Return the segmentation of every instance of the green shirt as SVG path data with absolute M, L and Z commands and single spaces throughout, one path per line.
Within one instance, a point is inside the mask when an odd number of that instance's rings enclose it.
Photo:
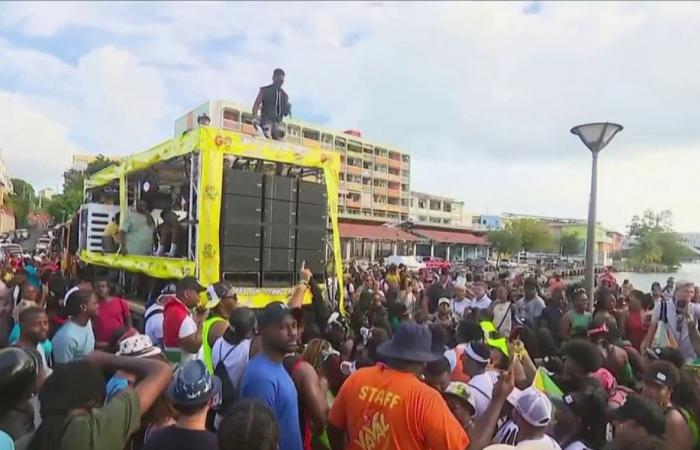
M 134 389 L 127 389 L 116 396 L 101 408 L 93 409 L 90 414 L 80 415 L 67 418 L 66 425 L 59 444 L 54 450 L 123 450 L 132 434 L 140 428 L 141 411 L 138 397 Z M 26 450 L 34 434 L 29 434 L 15 443 L 16 450 Z
M 153 251 L 153 245 L 154 241 L 153 236 L 155 224 L 149 213 L 143 214 L 135 212 L 131 212 L 125 218 L 121 226 L 121 230 L 125 233 L 126 246 L 128 254 L 135 255 L 151 255 Z

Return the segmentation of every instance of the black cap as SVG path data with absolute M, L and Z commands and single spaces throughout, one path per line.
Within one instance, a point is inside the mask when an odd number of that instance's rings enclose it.
M 263 310 L 258 319 L 258 327 L 262 328 L 268 325 L 278 323 L 292 314 L 291 310 L 285 303 L 277 301 L 269 303 Z
M 649 383 L 653 383 L 672 390 L 677 386 L 679 378 L 678 371 L 672 364 L 665 361 L 660 361 L 651 365 L 645 374 L 644 381 Z
M 682 353 L 678 349 L 670 347 L 656 347 L 652 348 L 647 348 L 646 352 L 648 356 L 652 359 L 656 360 L 660 360 L 670 362 L 680 370 L 685 363 L 685 359 Z
M 553 404 L 558 407 L 563 407 L 567 408 L 571 411 L 578 417 L 582 419 L 584 423 L 587 423 L 600 415 L 606 409 L 607 403 L 607 394 L 602 388 L 589 388 L 582 391 L 576 391 L 565 394 L 561 399 L 557 398 L 550 398 Z
M 242 336 L 246 335 L 254 328 L 256 320 L 255 314 L 253 310 L 247 307 L 237 307 L 231 314 L 229 321 L 229 329 L 237 335 Z
M 187 276 L 178 281 L 177 286 L 177 291 L 181 292 L 187 290 L 193 290 L 200 293 L 207 289 L 201 285 L 196 278 L 191 276 Z
M 661 437 L 664 435 L 666 422 L 663 410 L 656 404 L 638 395 L 630 395 L 624 404 L 612 413 L 613 419 L 621 421 L 632 420 L 645 429 L 649 434 Z

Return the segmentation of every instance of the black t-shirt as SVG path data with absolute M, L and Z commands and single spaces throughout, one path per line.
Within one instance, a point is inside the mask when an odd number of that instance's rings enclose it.
M 439 281 L 434 283 L 427 287 L 425 294 L 428 298 L 428 309 L 430 314 L 434 314 L 437 310 L 438 302 L 441 298 L 445 297 L 449 299 L 453 299 L 453 285 L 448 282 L 445 288 Z
M 198 431 L 185 429 L 174 426 L 170 426 L 153 432 L 153 434 L 147 437 L 143 450 L 218 450 L 218 444 L 216 435 L 208 431 Z

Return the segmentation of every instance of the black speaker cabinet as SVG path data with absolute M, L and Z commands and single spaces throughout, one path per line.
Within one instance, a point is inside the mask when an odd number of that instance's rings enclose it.
M 300 203 L 316 204 L 325 206 L 327 202 L 326 184 L 306 181 L 299 181 L 299 190 L 298 194 Z
M 260 197 L 255 197 L 226 194 L 223 199 L 222 211 L 223 219 L 223 223 L 227 224 L 236 223 L 248 223 L 246 224 L 261 223 L 263 216 L 263 206 Z
M 315 250 L 323 248 L 327 231 L 325 227 L 305 227 L 299 226 L 296 231 L 296 245 L 297 249 L 310 250 Z
M 262 228 L 260 224 L 243 224 L 232 222 L 234 223 L 229 222 L 224 226 L 221 234 L 222 238 L 221 244 L 225 246 L 235 246 L 260 248 L 262 244 Z
M 322 273 L 323 269 L 323 249 L 309 250 L 302 250 L 298 249 L 296 253 L 296 261 L 299 263 L 296 265 L 300 265 L 302 261 L 305 261 L 307 267 L 315 273 Z
M 282 248 L 293 249 L 294 247 L 295 238 L 294 229 L 288 224 L 268 224 L 266 223 L 264 227 L 263 242 L 264 247 Z
M 317 227 L 321 226 L 326 227 L 328 218 L 327 211 L 327 205 L 323 204 L 315 204 L 299 203 L 297 211 L 297 225 L 301 227 L 306 227 L 308 226 Z
M 294 248 L 267 248 L 263 248 L 263 271 L 270 272 L 291 272 L 295 271 Z
M 296 202 L 297 198 L 297 179 L 293 178 L 273 175 L 266 175 L 265 179 L 264 198 L 268 199 L 279 200 L 290 202 Z
M 266 199 L 264 202 L 264 223 L 280 224 L 284 224 L 292 226 L 296 223 L 296 203 L 280 200 Z
M 242 196 L 250 196 L 259 198 L 262 196 L 263 182 L 263 174 L 260 173 L 230 169 L 224 172 L 224 194 L 232 194 Z
M 261 267 L 260 262 L 260 247 L 248 247 L 226 246 L 222 247 L 221 262 L 221 269 L 225 272 L 259 272 Z

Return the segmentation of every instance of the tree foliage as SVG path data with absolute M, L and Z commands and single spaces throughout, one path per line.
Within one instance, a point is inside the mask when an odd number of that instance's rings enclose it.
M 27 227 L 27 216 L 34 208 L 36 201 L 36 197 L 34 187 L 28 182 L 22 179 L 14 178 L 11 181 L 14 193 L 7 198 L 8 204 L 13 210 L 15 218 L 15 223 L 18 228 L 23 228 Z
M 627 228 L 628 230 L 628 236 L 635 238 L 639 238 L 643 235 L 649 232 L 671 232 L 673 228 L 673 217 L 670 210 L 664 210 L 656 214 L 653 210 L 650 209 L 643 212 L 642 216 L 636 215 L 633 216 Z
M 547 226 L 543 223 L 533 219 L 517 219 L 510 222 L 507 227 L 520 234 L 521 238 L 521 248 L 527 251 L 550 251 L 554 249 L 555 245 L 552 233 Z
M 53 216 L 56 221 L 64 221 L 71 217 L 78 209 L 83 200 L 83 189 L 85 178 L 111 165 L 116 163 L 116 161 L 111 160 L 102 155 L 98 155 L 94 161 L 90 162 L 84 172 L 71 169 L 64 173 L 63 194 L 54 197 L 46 206 L 47 212 Z
M 684 244 L 680 236 L 673 231 L 673 220 L 672 213 L 667 210 L 656 213 L 651 210 L 647 210 L 640 216 L 633 216 L 628 227 L 628 235 L 636 240 L 628 255 L 633 266 L 642 268 L 657 265 L 661 265 L 672 268 L 678 266 L 682 260 L 691 256 L 690 250 Z
M 522 238 L 519 231 L 507 228 L 496 230 L 492 230 L 488 232 L 487 236 L 490 243 L 500 259 L 500 255 L 505 254 L 514 254 L 519 252 L 522 248 Z
M 550 251 L 554 249 L 554 240 L 552 234 L 545 224 L 531 219 L 516 219 L 506 224 L 503 229 L 490 231 L 487 235 L 489 241 L 499 257 L 502 254 L 515 254 L 522 250 L 539 251 Z
M 573 233 L 563 233 L 560 238 L 560 243 L 559 241 L 562 256 L 572 256 L 579 255 L 583 253 L 584 240 L 580 238 L 577 234 Z

